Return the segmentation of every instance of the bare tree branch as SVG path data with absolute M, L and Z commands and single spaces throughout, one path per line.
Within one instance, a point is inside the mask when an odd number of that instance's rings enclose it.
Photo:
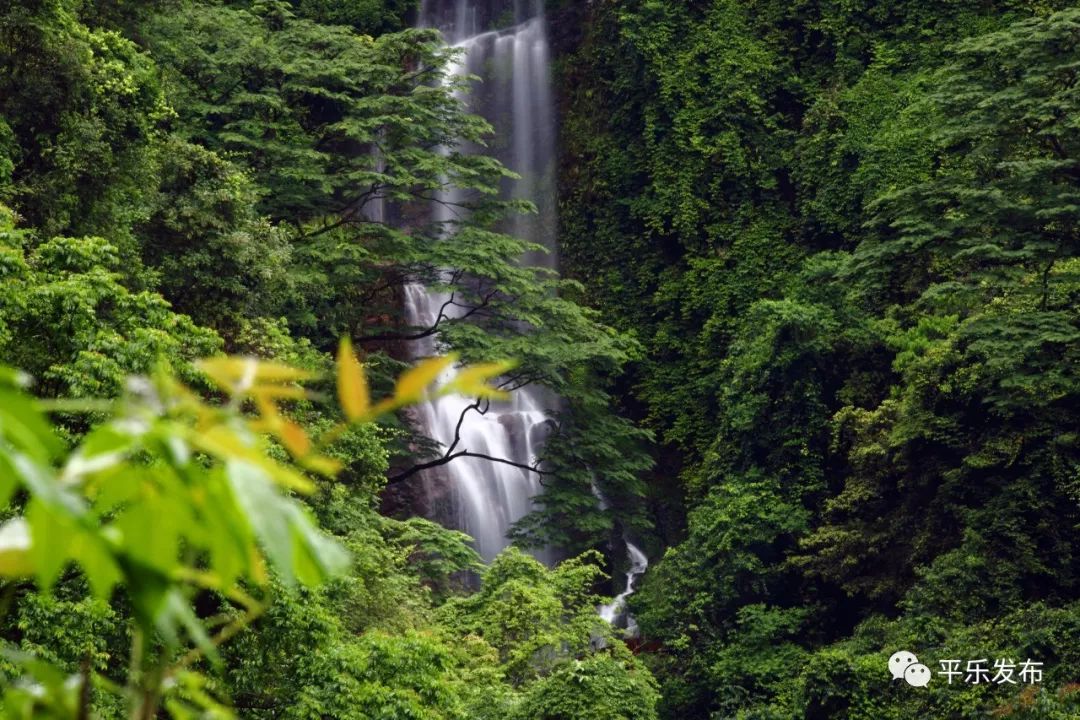
M 465 418 L 470 411 L 475 410 L 478 414 L 482 416 L 486 414 L 490 408 L 490 400 L 479 397 L 474 403 L 464 409 L 460 415 L 455 427 L 455 433 L 453 441 L 444 454 L 444 457 L 450 456 L 460 443 L 461 437 L 461 431 Z
M 543 476 L 554 474 L 538 467 L 516 462 L 505 458 L 500 458 L 481 453 L 465 450 L 424 463 L 415 465 L 402 472 L 388 478 L 387 485 L 399 483 L 425 470 L 444 465 L 458 458 L 467 457 L 482 459 L 514 467 Z
M 466 305 L 456 302 L 456 292 L 451 294 L 450 298 L 441 306 L 434 324 L 423 330 L 413 334 L 385 333 L 357 337 L 355 342 L 360 343 L 391 341 L 413 341 L 429 337 L 437 333 L 444 320 L 464 320 L 480 312 L 490 304 L 497 294 L 493 291 L 484 296 L 478 305 Z M 451 319 L 446 313 L 446 309 L 452 306 L 467 310 L 461 315 Z
M 539 463 L 532 465 L 523 464 L 506 458 L 500 458 L 467 450 L 455 451 L 461 442 L 461 430 L 466 417 L 470 412 L 475 411 L 482 416 L 490 410 L 490 401 L 483 399 L 478 399 L 473 403 L 466 407 L 459 416 L 455 429 L 454 439 L 442 456 L 428 462 L 416 464 L 388 478 L 387 484 L 390 485 L 402 482 L 425 470 L 445 465 L 458 458 L 467 457 L 482 459 L 514 467 L 543 476 L 553 474 L 538 468 Z

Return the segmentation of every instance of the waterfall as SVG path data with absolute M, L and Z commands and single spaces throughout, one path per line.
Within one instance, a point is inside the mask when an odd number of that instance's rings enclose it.
M 494 126 L 496 138 L 490 153 L 522 177 L 502 188 L 506 197 L 531 200 L 538 206 L 539 214 L 514 218 L 504 230 L 549 249 L 522 259 L 531 266 L 555 267 L 555 194 L 554 190 L 555 124 L 549 64 L 549 48 L 542 0 L 424 0 L 420 14 L 420 25 L 440 29 L 447 42 L 463 51 L 451 74 L 483 77 L 462 100 Z M 533 498 L 543 491 L 537 474 L 503 463 L 465 456 L 424 474 L 436 519 L 471 535 L 481 556 L 488 561 L 509 544 L 507 534 L 512 524 L 535 508 Z M 532 466 L 552 423 L 547 416 L 555 400 L 540 388 L 526 387 L 515 391 L 510 401 L 492 404 L 485 414 L 470 408 L 472 399 L 449 396 L 430 401 L 418 408 L 415 417 L 421 429 L 445 449 L 458 440 L 456 448 Z M 406 318 L 415 327 L 433 326 L 441 314 L 455 316 L 449 297 L 415 284 L 405 287 Z M 430 209 L 435 222 L 452 219 L 452 203 L 460 199 L 454 191 L 447 191 Z M 432 338 L 416 350 L 416 356 L 430 355 L 438 349 Z M 536 552 L 539 559 L 550 561 L 549 552 Z

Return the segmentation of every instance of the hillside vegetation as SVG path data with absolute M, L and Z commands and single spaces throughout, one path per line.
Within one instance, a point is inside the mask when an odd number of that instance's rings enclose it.
M 620 405 L 657 438 L 657 462 L 649 483 L 655 527 L 652 553 L 668 547 L 632 599 L 662 691 L 664 718 L 1075 718 L 1079 608 L 1080 348 L 1080 11 L 1066 3 L 666 2 L 596 3 L 581 16 L 576 48 L 561 63 L 565 93 L 562 250 L 567 273 L 588 287 L 587 299 L 647 350 L 618 381 Z M 888 681 L 887 659 L 898 650 L 911 650 L 936 672 L 946 659 L 1043 660 L 1047 674 L 1039 687 L 935 681 L 924 691 Z
M 466 102 L 478 85 L 453 73 L 459 52 L 415 24 L 419 2 L 396 0 L 0 0 L 0 716 L 15 718 L 272 718 L 290 720 L 1075 720 L 1080 706 L 1080 7 L 1056 0 L 987 1 L 547 0 L 559 121 L 559 274 L 519 261 L 544 249 L 506 231 L 533 204 L 504 195 L 517 176 L 494 158 L 503 140 Z M 528 384 L 559 400 L 536 471 L 546 492 L 513 531 L 515 544 L 485 566 L 465 535 L 417 516 L 427 486 L 419 470 L 454 461 L 415 425 L 415 406 L 443 393 L 474 397 L 476 412 Z M 627 539 L 651 559 L 628 602 L 639 632 L 632 638 L 599 618 L 597 607 L 625 585 Z M 411 283 L 443 293 L 455 307 L 427 328 L 410 324 L 403 295 Z M 914 652 L 934 676 L 926 688 L 889 675 L 896 651 Z M 430 209 L 451 191 L 461 200 L 450 220 Z M 483 10 L 499 26 L 515 13 L 495 1 Z M 548 568 L 527 551 L 554 548 L 562 561 Z

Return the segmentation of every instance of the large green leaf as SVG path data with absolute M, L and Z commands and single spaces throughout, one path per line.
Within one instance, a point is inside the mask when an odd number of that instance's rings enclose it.
M 226 466 L 230 485 L 239 505 L 244 511 L 270 561 L 289 585 L 298 581 L 307 585 L 313 585 L 344 569 L 348 563 L 348 555 L 341 546 L 321 533 L 310 518 L 296 502 L 280 494 L 267 474 L 259 467 L 243 460 L 230 460 Z

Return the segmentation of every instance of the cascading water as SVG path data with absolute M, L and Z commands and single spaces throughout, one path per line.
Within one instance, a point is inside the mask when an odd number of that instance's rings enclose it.
M 448 43 L 463 50 L 453 74 L 484 77 L 483 85 L 466 98 L 471 111 L 484 116 L 494 126 L 497 143 L 488 151 L 522 177 L 503 188 L 506 197 L 531 200 L 539 208 L 537 215 L 516 217 L 506 231 L 544 247 L 550 252 L 524 258 L 523 263 L 550 268 L 555 266 L 555 198 L 553 176 L 555 152 L 555 122 L 549 68 L 549 48 L 542 0 L 424 0 L 419 24 L 440 29 Z M 436 505 L 436 518 L 473 536 L 477 551 L 488 561 L 509 544 L 507 534 L 512 524 L 533 509 L 533 498 L 543 491 L 537 474 L 501 462 L 463 456 L 443 465 L 437 478 L 430 471 L 425 481 L 445 498 Z M 494 404 L 483 414 L 468 399 L 451 396 L 433 400 L 418 408 L 416 419 L 427 435 L 442 445 L 531 466 L 551 424 L 547 413 L 553 400 L 539 388 L 525 387 L 514 392 L 511 401 Z M 414 327 L 433 327 L 441 315 L 453 317 L 451 298 L 418 285 L 405 287 L 406 316 Z M 449 190 L 431 208 L 434 221 L 452 221 L 452 209 L 460 198 Z M 417 356 L 432 354 L 436 349 L 434 340 L 416 349 Z M 550 560 L 547 552 L 538 552 L 540 559 Z
M 624 534 L 623 539 L 626 548 L 629 565 L 626 574 L 626 584 L 623 592 L 614 597 L 611 603 L 605 604 L 598 607 L 598 613 L 602 619 L 615 626 L 624 628 L 626 637 L 636 637 L 638 633 L 638 625 L 633 615 L 628 612 L 626 606 L 628 598 L 635 592 L 635 584 L 638 578 L 647 571 L 649 564 L 648 558 L 640 548 L 636 545 Z M 601 509 L 606 510 L 610 507 L 608 501 L 595 482 L 591 488 Z
M 616 626 L 620 621 L 625 621 L 627 635 L 636 637 L 638 630 L 637 623 L 634 617 L 626 611 L 626 601 L 635 590 L 635 581 L 648 569 L 648 558 L 637 546 L 628 540 L 625 540 L 630 566 L 627 572 L 626 585 L 624 591 L 615 597 L 611 603 L 600 606 L 599 611 L 601 618 Z

